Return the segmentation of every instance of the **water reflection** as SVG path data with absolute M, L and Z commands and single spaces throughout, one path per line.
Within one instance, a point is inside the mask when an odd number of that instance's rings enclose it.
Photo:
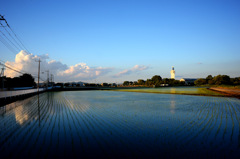
M 41 119 L 40 107 L 39 102 L 39 94 L 37 94 L 37 99 L 38 97 L 37 101 L 38 105 L 38 115 L 39 125 L 40 127 L 41 121 L 40 122 Z
M 17 107 L 15 110 L 14 108 L 16 122 L 21 125 L 29 119 L 28 113 L 27 115 L 23 110 L 24 110 L 23 107 L 24 106 L 21 106 Z
M 171 88 L 170 91 L 170 93 L 175 94 L 176 92 L 176 88 Z
M 175 112 L 175 108 L 176 110 L 175 104 L 176 106 L 175 96 L 173 96 L 171 97 L 170 106 L 170 111 L 173 115 Z
M 230 158 L 234 158 L 240 154 L 239 139 L 239 135 L 240 101 L 232 98 L 224 98 L 172 95 L 158 94 L 131 93 L 127 92 L 95 91 L 83 91 L 81 92 L 67 92 L 45 93 L 29 98 L 28 102 L 24 101 L 21 105 L 1 108 L 2 116 L 0 116 L 0 152 L 3 158 L 44 158 L 71 158 L 90 157 L 94 158 L 98 157 L 111 158 L 159 158 L 159 156 L 170 158 L 205 158 L 206 156 L 210 158 L 218 158 L 224 156 Z

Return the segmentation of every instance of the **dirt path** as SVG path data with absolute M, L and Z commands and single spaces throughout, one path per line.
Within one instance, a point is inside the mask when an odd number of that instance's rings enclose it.
M 231 97 L 235 97 L 240 99 L 240 90 L 238 89 L 223 88 L 212 87 L 208 89 L 214 91 L 215 91 L 227 96 Z

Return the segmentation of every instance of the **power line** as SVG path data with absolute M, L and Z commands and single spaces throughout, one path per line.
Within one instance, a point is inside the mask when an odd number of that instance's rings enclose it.
M 1 15 L 0 16 L 0 20 L 5 21 L 7 27 L 11 30 L 12 34 L 16 37 L 14 38 L 9 31 L 5 28 L 6 26 L 5 26 L 0 22 L 0 24 L 5 30 L 8 34 L 14 41 L 13 43 L 0 29 L 1 34 L 6 38 L 4 40 L 4 38 L 0 36 L 0 41 L 15 55 L 17 54 L 14 52 L 18 52 L 14 49 L 16 48 L 18 51 L 19 47 L 21 51 L 23 49 L 21 49 L 23 45 L 23 47 L 28 53 L 29 51 L 25 46 L 23 43 L 10 26 L 7 22 L 5 18 Z M 27 71 L 22 72 L 24 71 L 18 71 L 20 70 L 13 68 L 11 65 L 11 67 L 6 65 L 6 64 L 3 64 L 0 62 L 0 65 L 4 66 L 9 69 L 21 74 L 25 74 L 26 72 Z M 39 79 L 41 79 L 43 81 L 47 81 L 40 78 L 40 62 L 41 62 L 40 58 L 38 58 L 40 59 L 35 62 L 39 62 L 38 71 L 38 89 L 39 87 Z M 29 74 L 33 76 L 33 77 L 37 75 L 33 75 L 29 73 L 27 74 Z M 14 45 L 17 44 L 18 46 Z M 21 44 L 22 46 L 19 45 Z M 5 63 L 7 62 L 5 62 L 3 61 Z M 6 39 L 8 40 L 5 40 Z M 0 60 L 1 61 L 3 60 Z
M 31 74 L 26 72 L 28 71 L 23 70 L 21 71 L 17 69 L 12 66 L 9 66 L 9 63 L 8 66 L 9 67 L 10 67 L 18 71 L 21 72 L 28 74 Z M 7 66 L 5 61 L 1 60 L 0 61 L 4 63 L 5 66 Z M 37 75 L 33 75 L 31 76 L 35 76 Z
M 16 35 L 16 34 L 10 26 L 5 18 L 1 15 L 0 16 L 0 20 L 6 21 L 5 22 L 7 26 L 12 32 L 14 35 L 18 40 L 26 51 L 29 52 L 29 50 L 28 50 L 20 39 L 19 36 Z
M 11 65 L 11 67 L 6 65 L 7 64 L 4 64 L 0 62 L 0 66 L 1 65 L 9 69 L 21 74 L 29 74 L 36 79 L 37 77 L 38 79 L 37 75 L 32 74 L 30 73 L 25 72 L 27 71 L 22 72 L 24 71 L 20 71 L 15 68 L 14 69 Z M 46 80 L 45 80 L 41 78 L 39 78 L 43 81 L 48 81 Z M 2 61 L 1 59 L 0 61 Z
M 20 49 L 21 47 L 20 45 L 16 40 L 9 32 L 5 27 L 6 26 L 2 26 L 4 25 L 0 22 L 1 25 L 8 34 L 15 42 L 19 47 Z
M 0 36 L 0 41 L 12 52 L 15 56 L 17 51 L 5 40 L 5 39 Z
M 14 71 L 21 74 L 26 74 L 22 72 L 21 72 L 10 67 L 4 64 L 3 65 L 0 61 L 0 65 L 5 66 L 5 67 Z
M 22 50 L 18 48 L 6 35 L 0 30 L 0 31 L 7 40 L 17 49 L 20 50 Z

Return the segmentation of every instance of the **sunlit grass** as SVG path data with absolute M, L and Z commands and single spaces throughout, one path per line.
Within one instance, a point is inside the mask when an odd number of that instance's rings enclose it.
M 223 96 L 222 94 L 206 89 L 208 88 L 202 87 L 166 87 L 162 88 L 139 88 L 133 89 L 135 88 L 127 89 L 116 89 L 115 91 L 133 92 L 146 93 L 152 93 L 169 94 L 176 94 L 191 95 L 195 95 L 212 96 Z

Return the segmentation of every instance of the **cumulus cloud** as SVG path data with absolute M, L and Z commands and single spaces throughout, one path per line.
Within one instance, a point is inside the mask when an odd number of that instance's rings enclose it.
M 130 69 L 126 69 L 114 75 L 114 77 L 119 77 L 125 75 L 129 75 L 129 74 L 141 71 L 145 70 L 149 68 L 148 66 L 140 65 L 135 65 L 134 67 Z
M 49 70 L 52 75 L 53 73 L 55 81 L 80 81 L 96 79 L 97 77 L 102 76 L 106 74 L 112 70 L 112 68 L 95 67 L 91 68 L 91 67 L 84 63 L 79 63 L 73 66 L 68 66 L 59 61 L 53 60 L 49 61 L 49 57 L 48 54 L 46 54 L 38 56 L 28 53 L 22 50 L 16 55 L 15 60 L 14 62 L 8 61 L 5 64 L 8 66 L 15 68 L 20 71 L 23 72 L 29 73 L 36 76 L 38 71 L 38 62 L 35 61 L 39 59 L 40 57 L 41 63 L 41 72 L 43 72 L 47 70 Z M 5 74 L 6 72 L 6 76 L 10 77 L 14 77 L 19 76 L 19 73 L 9 69 L 6 69 Z M 41 74 L 42 77 L 46 77 L 46 74 Z

